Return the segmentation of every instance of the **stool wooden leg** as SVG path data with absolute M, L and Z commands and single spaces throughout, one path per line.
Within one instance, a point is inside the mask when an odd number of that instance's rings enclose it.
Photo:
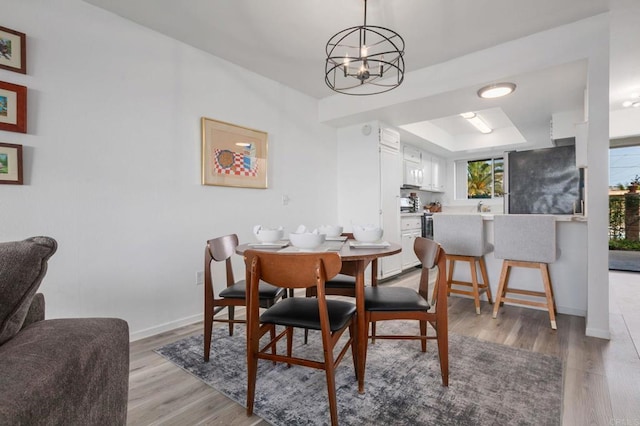
M 455 262 L 453 259 L 449 259 L 448 262 L 447 284 L 448 290 L 447 296 L 451 295 L 450 289 L 451 291 L 453 276 Z
M 498 292 L 494 306 L 493 311 L 493 319 L 497 318 L 498 311 L 502 300 L 506 291 L 507 283 L 509 272 L 509 268 L 508 261 L 504 260 L 502 266 L 501 275 L 499 283 Z
M 471 259 L 469 262 L 471 270 L 471 277 L 473 289 L 474 301 L 476 312 L 476 314 L 480 315 L 480 307 L 479 292 L 477 272 L 476 261 L 475 259 Z
M 486 285 L 486 293 L 489 304 L 493 304 L 492 295 L 491 288 L 490 288 L 487 270 L 485 260 L 483 255 L 479 259 L 481 273 L 483 280 L 484 285 Z
M 552 289 L 548 267 L 548 264 L 544 263 L 539 263 L 540 267 L 542 278 L 544 285 L 547 303 L 547 307 L 549 312 L 549 316 L 552 329 L 556 330 L 557 328 L 555 316 L 555 302 L 553 296 Z

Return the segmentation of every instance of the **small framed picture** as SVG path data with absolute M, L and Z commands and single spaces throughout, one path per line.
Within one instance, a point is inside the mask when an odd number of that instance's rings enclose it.
M 10 131 L 23 133 L 27 133 L 27 88 L 24 86 L 17 85 L 0 81 L 0 130 Z
M 202 185 L 209 185 L 267 189 L 267 133 L 265 132 L 203 117 L 202 122 Z
M 2 143 L 0 143 L 0 184 L 14 184 L 23 185 L 22 149 L 22 145 Z
M 24 74 L 26 74 L 26 34 L 0 26 L 0 68 Z

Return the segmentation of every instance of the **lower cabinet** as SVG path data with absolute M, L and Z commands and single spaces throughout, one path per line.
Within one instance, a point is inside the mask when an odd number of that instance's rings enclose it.
M 402 260 L 402 270 L 408 269 L 420 264 L 417 257 L 414 252 L 414 245 L 415 239 L 421 236 L 421 220 L 420 216 L 401 217 L 401 240 L 402 250 L 401 254 Z
M 402 269 L 405 270 L 420 264 L 417 257 L 414 252 L 414 243 L 416 238 L 421 236 L 421 231 L 410 231 L 408 232 L 404 232 L 401 234 L 402 248 Z

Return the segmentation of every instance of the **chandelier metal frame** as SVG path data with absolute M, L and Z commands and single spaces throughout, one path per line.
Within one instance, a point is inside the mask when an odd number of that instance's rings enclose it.
M 364 0 L 364 25 L 346 28 L 332 36 L 326 44 L 325 81 L 328 87 L 339 93 L 358 96 L 384 93 L 397 87 L 404 81 L 404 39 L 396 32 L 385 27 L 367 25 L 367 0 Z

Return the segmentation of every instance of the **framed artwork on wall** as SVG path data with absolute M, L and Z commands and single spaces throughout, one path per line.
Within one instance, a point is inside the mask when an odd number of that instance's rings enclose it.
M 0 184 L 14 184 L 23 185 L 22 149 L 22 145 L 0 143 Z
M 268 133 L 204 117 L 202 117 L 202 185 L 209 185 L 267 189 L 267 134 Z
M 0 68 L 24 74 L 26 74 L 26 34 L 0 26 Z
M 27 87 L 0 81 L 0 130 L 12 131 L 15 132 L 26 133 L 27 129 Z

